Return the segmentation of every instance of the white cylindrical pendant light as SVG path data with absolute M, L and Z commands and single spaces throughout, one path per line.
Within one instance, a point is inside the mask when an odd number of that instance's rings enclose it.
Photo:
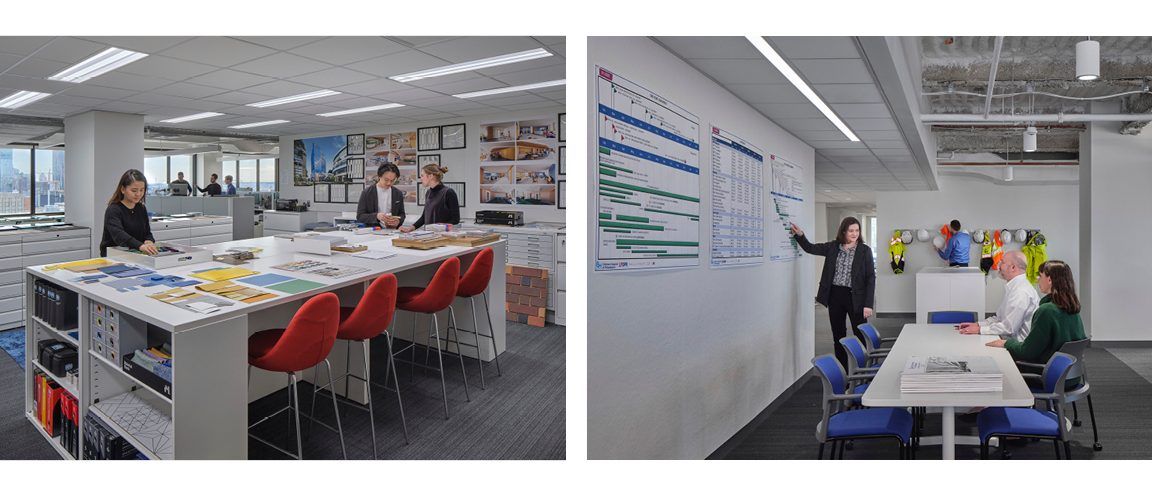
M 1100 51 L 1099 42 L 1091 40 L 1087 40 L 1076 43 L 1076 77 L 1080 80 L 1094 80 L 1100 77 Z
M 1014 178 L 1014 174 L 1013 167 L 1009 165 L 1005 167 L 1004 178 L 1005 181 L 1012 181 Z
M 1023 136 L 1023 152 L 1035 152 L 1037 149 L 1037 129 L 1033 126 L 1028 126 Z

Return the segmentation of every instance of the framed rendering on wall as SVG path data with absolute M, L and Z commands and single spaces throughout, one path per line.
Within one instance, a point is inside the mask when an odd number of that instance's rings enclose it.
M 347 155 L 363 155 L 365 152 L 365 134 L 352 134 L 346 136 L 347 144 Z
M 566 146 L 558 146 L 558 175 L 566 175 L 566 170 L 565 168 L 566 164 Z
M 330 184 L 314 184 L 314 202 L 319 203 L 325 203 L 329 202 L 329 188 Z
M 558 198 L 557 207 L 562 210 L 566 209 L 566 181 L 561 179 L 558 183 Z
M 364 178 L 364 158 L 348 158 L 347 161 L 351 180 L 352 179 L 358 180 Z
M 360 195 L 366 187 L 361 183 L 353 183 L 351 184 L 346 184 L 346 202 L 353 203 L 358 203 Z
M 329 194 L 329 202 L 334 203 L 343 203 L 347 202 L 347 190 L 346 188 L 347 184 L 331 184 Z
M 418 155 L 417 160 L 417 176 L 419 175 L 420 171 L 425 165 L 430 164 L 441 164 L 441 154 L 430 154 L 428 155 Z
M 566 113 L 558 113 L 558 142 L 566 142 Z
M 444 182 L 445 187 L 452 189 L 456 193 L 460 208 L 466 207 L 466 182 Z M 417 204 L 421 206 L 425 205 L 426 201 L 426 196 L 427 190 L 422 183 L 418 187 L 418 199 Z
M 441 137 L 440 127 L 429 127 L 425 128 L 417 128 L 417 147 L 418 151 L 437 150 L 441 149 L 440 141 Z
M 445 150 L 458 149 L 462 149 L 466 147 L 466 126 L 463 122 L 459 124 L 447 125 L 441 127 L 441 137 L 440 148 Z

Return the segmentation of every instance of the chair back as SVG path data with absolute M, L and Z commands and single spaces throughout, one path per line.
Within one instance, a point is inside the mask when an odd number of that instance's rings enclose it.
M 308 300 L 298 309 L 277 343 L 260 358 L 264 369 L 280 372 L 298 372 L 315 366 L 327 358 L 335 342 L 340 322 L 340 307 L 338 298 L 334 293 L 328 292 L 314 296 Z
M 862 368 L 867 366 L 868 357 L 863 345 L 858 338 L 852 336 L 848 336 L 839 340 L 839 343 L 844 347 L 848 354 L 848 374 L 851 375 L 857 374 Z
M 490 248 L 485 248 L 479 252 L 460 279 L 459 285 L 456 295 L 460 297 L 469 297 L 479 295 L 485 291 L 490 281 L 494 265 L 494 251 Z
M 833 405 L 837 403 L 832 396 L 845 394 L 847 381 L 845 371 L 834 355 L 826 354 L 813 359 L 812 363 L 822 383 L 822 421 L 817 428 L 816 438 L 822 443 L 826 440 L 830 418 L 833 413 Z
M 863 333 L 867 339 L 870 345 L 869 351 L 877 349 L 881 347 L 882 343 L 881 337 L 875 327 L 870 323 L 865 322 L 859 325 L 857 329 Z
M 1058 351 L 1072 356 L 1077 360 L 1066 377 L 1073 379 L 1080 378 L 1083 383 L 1087 383 L 1086 374 L 1086 368 L 1084 362 L 1084 354 L 1089 344 L 1090 340 L 1085 339 L 1073 341 L 1065 342 Z
M 370 339 L 376 336 L 388 328 L 392 321 L 395 313 L 398 286 L 396 276 L 392 274 L 386 274 L 377 278 L 368 288 L 352 313 L 340 324 L 339 333 L 339 339 L 355 341 Z
M 456 257 L 450 257 L 443 262 L 423 292 L 411 301 L 404 304 L 406 310 L 428 313 L 434 313 L 448 308 L 454 302 L 460 279 L 460 260 Z
M 1074 356 L 1060 352 L 1056 352 L 1050 359 L 1045 367 L 1042 376 L 1045 391 L 1052 394 L 1063 395 L 1065 387 L 1064 383 L 1077 360 Z
M 930 311 L 928 314 L 928 323 L 933 324 L 957 324 L 967 322 L 978 322 L 978 316 L 977 312 L 971 311 Z

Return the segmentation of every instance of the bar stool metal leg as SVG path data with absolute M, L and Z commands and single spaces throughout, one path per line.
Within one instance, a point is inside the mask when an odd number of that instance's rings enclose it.
M 302 460 L 302 447 L 299 402 L 299 395 L 295 373 L 293 371 L 289 376 L 292 392 L 290 396 L 294 397 L 295 401 L 294 407 L 295 419 L 295 427 L 297 446 L 297 455 L 295 456 L 297 460 Z
M 412 326 L 410 340 L 411 344 L 409 348 L 411 349 L 409 362 L 410 370 L 410 381 L 414 381 L 415 352 L 416 345 L 415 340 L 417 324 L 417 316 L 416 312 L 412 312 Z
M 370 384 L 366 382 L 367 403 L 370 420 L 371 437 L 373 454 L 373 460 L 378 459 L 373 404 L 372 392 Z M 369 352 L 369 341 L 361 341 L 363 348 L 363 363 L 365 380 L 371 380 L 368 358 Z M 346 386 L 348 378 L 346 376 Z
M 406 421 L 398 381 L 398 376 L 394 376 L 393 379 L 402 422 L 402 426 L 406 444 L 410 444 L 409 437 L 406 425 Z M 396 370 L 393 357 L 393 341 L 391 333 L 386 329 L 384 333 L 386 337 L 388 350 L 389 367 L 394 373 Z M 385 383 L 388 382 L 386 378 Z
M 454 315 L 454 309 L 450 305 L 449 310 L 450 314 L 449 321 L 449 327 L 447 331 L 447 338 L 445 342 L 446 348 L 452 336 L 453 331 L 455 331 L 455 342 L 457 350 L 456 354 L 459 360 L 462 372 L 466 394 L 466 401 L 470 402 L 470 397 L 467 376 L 459 341 L 459 333 L 456 327 L 456 323 Z
M 481 335 L 479 331 L 478 317 L 476 309 L 475 296 L 469 297 L 473 319 L 473 331 L 477 354 L 477 361 L 479 368 L 481 384 L 481 389 L 486 390 L 486 383 L 484 373 L 484 369 L 481 350 L 479 344 Z
M 494 338 L 494 330 L 491 317 L 487 294 L 487 290 L 486 290 L 481 294 L 484 300 L 485 312 L 489 326 L 489 335 L 493 349 L 494 358 L 498 372 L 498 376 L 502 376 L 496 344 Z
M 436 347 L 438 353 L 437 358 L 439 365 L 440 375 L 442 383 L 442 392 L 444 400 L 444 404 L 445 420 L 449 419 L 448 404 L 446 389 L 446 385 L 442 355 L 440 348 L 440 339 L 438 333 L 438 320 L 435 314 L 432 314 L 432 320 L 430 321 L 431 333 L 435 335 Z
M 334 384 L 330 362 L 325 358 L 324 363 L 326 367 L 329 383 L 329 391 L 332 398 L 332 402 L 337 424 L 337 429 L 341 445 L 343 459 L 347 459 L 346 449 L 343 435 L 340 415 L 333 384 Z

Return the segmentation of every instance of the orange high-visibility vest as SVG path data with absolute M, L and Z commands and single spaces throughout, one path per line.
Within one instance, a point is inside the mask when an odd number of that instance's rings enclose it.
M 993 260 L 992 270 L 998 270 L 1000 261 L 1003 257 L 1003 244 L 999 230 L 995 230 L 993 239 L 995 248 L 992 256 Z

